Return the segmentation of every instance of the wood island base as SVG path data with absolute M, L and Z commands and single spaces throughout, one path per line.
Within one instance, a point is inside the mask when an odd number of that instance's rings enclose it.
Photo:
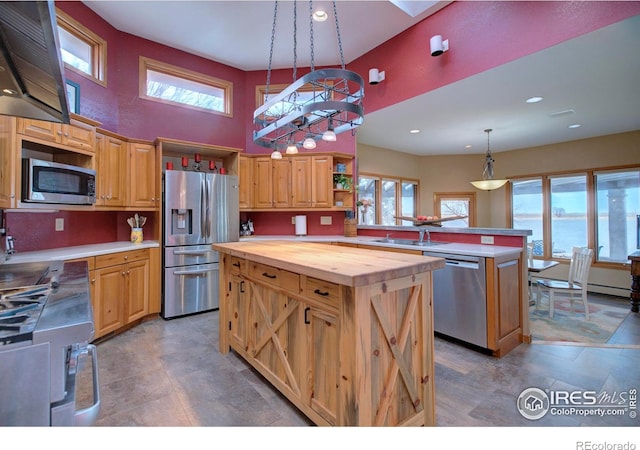
M 444 267 L 444 259 L 349 248 L 303 242 L 261 241 L 214 244 L 214 249 L 221 252 L 220 282 L 220 328 L 219 350 L 225 355 L 231 348 L 245 359 L 317 425 L 364 426 L 412 426 L 435 425 L 435 409 L 431 270 Z

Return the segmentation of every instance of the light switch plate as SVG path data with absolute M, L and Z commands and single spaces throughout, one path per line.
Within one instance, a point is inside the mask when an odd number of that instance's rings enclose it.
M 320 219 L 320 224 L 323 225 L 332 225 L 332 216 L 321 216 Z
M 55 231 L 64 231 L 64 218 L 56 218 L 55 221 Z
M 291 219 L 291 224 L 294 224 L 295 226 L 295 221 L 296 217 L 294 216 L 292 216 Z
M 494 244 L 494 237 L 492 236 L 481 236 L 481 244 Z

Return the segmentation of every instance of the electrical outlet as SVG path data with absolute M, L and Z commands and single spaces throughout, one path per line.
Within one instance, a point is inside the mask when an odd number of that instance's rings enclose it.
M 481 236 L 481 244 L 494 244 L 494 237 L 492 236 Z
M 295 226 L 295 216 L 292 216 L 291 219 L 291 224 L 294 224 Z
M 320 224 L 323 225 L 332 225 L 332 216 L 321 216 L 320 219 Z
M 64 218 L 56 218 L 55 221 L 55 231 L 64 231 Z

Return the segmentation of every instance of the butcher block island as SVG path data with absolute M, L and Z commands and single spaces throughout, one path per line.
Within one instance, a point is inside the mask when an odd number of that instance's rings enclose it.
M 220 279 L 219 348 L 224 355 L 232 349 L 245 359 L 316 424 L 348 426 L 410 426 L 435 425 L 433 330 L 431 271 L 444 267 L 444 259 L 315 243 L 284 241 L 244 241 L 212 245 L 221 255 Z

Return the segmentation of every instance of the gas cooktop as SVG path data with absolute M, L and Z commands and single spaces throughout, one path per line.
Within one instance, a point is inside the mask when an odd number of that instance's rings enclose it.
M 31 340 L 32 335 L 51 289 L 52 279 L 58 271 L 56 264 L 42 263 L 3 264 L 0 268 L 0 346 Z

